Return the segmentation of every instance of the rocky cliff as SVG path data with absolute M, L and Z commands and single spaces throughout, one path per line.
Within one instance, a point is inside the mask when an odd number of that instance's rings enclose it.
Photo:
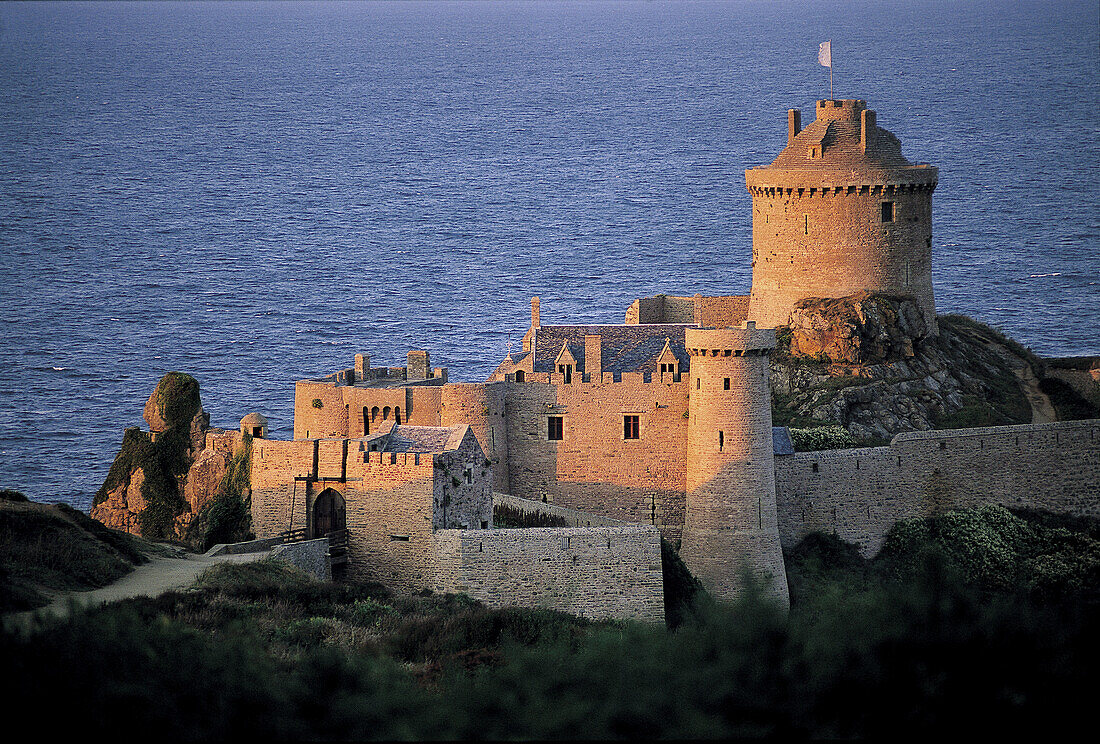
M 185 374 L 170 371 L 160 381 L 144 406 L 143 416 L 150 430 L 126 429 L 120 449 L 104 483 L 94 498 L 90 516 L 110 527 L 152 539 L 176 539 L 204 548 L 207 534 L 213 527 L 209 514 L 216 501 L 248 498 L 246 466 L 242 484 L 239 461 L 243 458 L 247 466 L 247 453 L 248 445 L 239 434 L 209 428 L 209 415 L 202 410 L 198 381 Z M 239 525 L 228 533 L 247 535 L 248 524 Z
M 1071 407 L 1054 405 L 1044 389 L 1049 389 L 1048 365 L 1028 350 L 989 327 L 962 316 L 939 316 L 937 328 L 928 328 L 914 299 L 862 293 L 841 299 L 803 299 L 791 313 L 789 326 L 778 331 L 780 345 L 770 366 L 775 424 L 807 428 L 837 423 L 848 431 L 854 443 L 882 443 L 899 431 L 1012 424 L 1056 420 Z M 1100 416 L 1100 411 L 1068 388 L 1066 394 L 1080 413 Z

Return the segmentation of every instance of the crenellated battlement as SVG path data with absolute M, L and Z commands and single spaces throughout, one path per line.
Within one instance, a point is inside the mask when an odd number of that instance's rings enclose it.
M 690 328 L 686 331 L 685 346 L 691 357 L 736 357 L 765 355 L 776 346 L 776 336 L 774 328 L 757 328 L 755 321 L 745 321 L 740 327 L 716 329 L 710 328 Z

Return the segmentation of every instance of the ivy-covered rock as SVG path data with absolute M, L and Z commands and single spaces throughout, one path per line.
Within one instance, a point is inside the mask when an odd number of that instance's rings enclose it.
M 110 527 L 152 539 L 180 539 L 195 513 L 204 506 L 225 472 L 228 459 L 226 455 L 203 452 L 210 418 L 202 409 L 198 382 L 191 376 L 178 372 L 169 372 L 162 378 L 145 404 L 144 417 L 150 427 L 150 433 L 134 428 L 126 429 L 120 449 L 103 484 L 93 499 L 92 517 Z M 195 477 L 190 478 L 191 470 L 196 470 Z

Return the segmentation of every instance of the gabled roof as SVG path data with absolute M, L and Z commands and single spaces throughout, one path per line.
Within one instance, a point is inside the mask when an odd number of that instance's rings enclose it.
M 387 439 L 382 451 L 389 452 L 404 452 L 437 453 L 456 449 L 468 429 L 467 425 L 462 425 L 450 427 L 436 427 L 399 425 L 394 427 Z
M 534 354 L 534 371 L 548 373 L 556 371 L 557 360 L 564 347 L 575 360 L 578 372 L 585 372 L 585 336 L 598 334 L 601 338 L 601 367 L 603 372 L 654 372 L 657 368 L 657 362 L 667 342 L 672 353 L 679 362 L 681 371 L 688 371 L 690 361 L 684 343 L 686 324 L 653 324 L 649 325 L 610 325 L 542 326 L 537 330 Z

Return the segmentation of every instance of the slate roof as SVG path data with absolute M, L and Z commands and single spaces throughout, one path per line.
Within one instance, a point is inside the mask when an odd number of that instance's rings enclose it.
M 585 335 L 597 335 L 601 336 L 601 367 L 603 372 L 657 372 L 657 361 L 668 338 L 671 350 L 678 360 L 681 372 L 688 372 L 690 359 L 685 346 L 685 329 L 692 326 L 685 324 L 654 324 L 650 325 L 614 325 L 542 326 L 536 331 L 533 371 L 543 373 L 556 372 L 555 362 L 565 343 L 577 364 L 576 372 L 587 372 L 585 356 Z M 513 357 L 516 362 L 527 356 Z
M 457 430 L 465 427 L 435 427 L 398 425 L 393 428 L 383 450 L 387 452 L 405 452 L 436 453 L 446 451 L 448 443 Z
M 773 449 L 775 455 L 791 455 L 795 452 L 790 436 L 789 431 L 787 427 L 772 427 Z

